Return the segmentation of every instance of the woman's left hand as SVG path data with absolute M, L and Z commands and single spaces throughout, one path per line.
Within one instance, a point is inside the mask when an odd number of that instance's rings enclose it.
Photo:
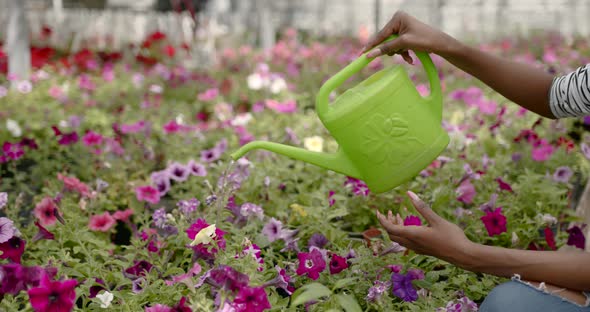
M 390 210 L 386 217 L 377 211 L 377 216 L 381 224 L 389 234 L 390 239 L 409 249 L 421 254 L 433 256 L 460 266 L 468 265 L 470 261 L 470 250 L 475 244 L 469 240 L 458 226 L 444 219 L 438 215 L 413 193 L 409 190 L 408 195 L 417 211 L 427 220 L 429 226 L 404 226 L 403 221 L 398 213 L 395 217 Z

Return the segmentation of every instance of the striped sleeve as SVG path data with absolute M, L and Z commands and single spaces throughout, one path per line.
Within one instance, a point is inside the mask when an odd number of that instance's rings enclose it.
M 589 79 L 590 63 L 564 76 L 554 78 L 552 85 L 550 89 L 549 100 L 550 109 L 556 118 L 579 117 L 590 116 L 590 83 Z

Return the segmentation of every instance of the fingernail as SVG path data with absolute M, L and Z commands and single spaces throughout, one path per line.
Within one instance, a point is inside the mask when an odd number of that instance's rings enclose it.
M 417 195 L 411 191 L 408 191 L 407 193 L 409 197 L 410 197 L 412 201 L 417 202 L 419 201 L 419 199 Z

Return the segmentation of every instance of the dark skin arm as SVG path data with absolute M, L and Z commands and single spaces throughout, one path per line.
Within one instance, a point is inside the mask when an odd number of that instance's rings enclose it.
M 385 216 L 377 212 L 378 219 L 389 235 L 390 239 L 415 252 L 436 257 L 454 264 L 469 271 L 478 272 L 504 277 L 510 277 L 518 273 L 523 280 L 543 282 L 572 290 L 590 290 L 590 253 L 571 251 L 535 251 L 510 249 L 477 244 L 469 240 L 458 226 L 440 217 L 413 193 L 408 191 L 408 195 L 417 211 L 427 220 L 429 226 L 404 226 L 403 221 L 399 215 L 395 216 L 390 212 Z
M 430 26 L 403 12 L 397 12 L 384 28 L 371 38 L 364 49 L 363 53 L 379 46 L 368 54 L 368 57 L 376 57 L 382 55 L 400 54 L 409 64 L 413 62 L 407 51 L 411 50 L 437 54 L 444 58 L 453 65 L 475 77 L 508 99 L 519 105 L 544 117 L 554 119 L 549 107 L 549 92 L 554 76 L 542 70 L 529 65 L 502 58 L 466 45 L 447 34 Z M 392 34 L 399 34 L 398 38 L 384 44 L 379 45 Z

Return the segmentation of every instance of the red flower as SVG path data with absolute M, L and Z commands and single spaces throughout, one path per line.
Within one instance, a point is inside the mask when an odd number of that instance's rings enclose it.
M 30 301 L 33 308 L 36 312 L 68 312 L 73 309 L 74 303 L 76 297 L 75 288 L 77 285 L 77 281 L 73 279 L 63 281 L 50 281 L 48 276 L 46 274 L 41 280 L 39 287 L 30 289 L 28 292 Z
M 548 245 L 552 250 L 557 250 L 553 231 L 548 227 L 547 227 L 544 229 L 545 239 Z
M 330 263 L 330 274 L 334 275 L 339 273 L 345 269 L 348 268 L 348 264 L 346 260 L 347 259 L 336 254 L 332 254 L 331 260 Z
M 12 238 L 5 242 L 0 245 L 0 251 L 2 251 L 2 254 L 0 254 L 0 259 L 9 259 L 13 262 L 17 263 L 21 263 L 21 257 L 24 252 L 26 242 L 22 239 L 14 235 Z
M 481 219 L 485 226 L 488 232 L 489 236 L 493 236 L 498 235 L 506 231 L 506 217 L 502 213 L 502 208 L 498 207 L 492 212 L 487 212 L 486 215 L 481 217 Z
M 90 230 L 96 231 L 107 232 L 111 229 L 116 222 L 116 220 L 112 217 L 108 211 L 105 211 L 103 214 L 99 215 L 95 215 L 90 218 L 88 227 L 89 226 Z
M 149 35 L 148 36 L 146 40 L 151 42 L 155 42 L 160 41 L 166 39 L 166 35 L 163 33 L 159 31 L 155 31 L 157 32 L 154 32 Z
M 49 38 L 52 34 L 52 30 L 49 26 L 45 25 L 42 27 L 41 34 L 43 38 Z
M 65 223 L 59 213 L 58 208 L 51 197 L 44 197 L 40 203 L 38 203 L 34 209 L 34 213 L 35 217 L 39 219 L 41 225 L 46 226 L 55 224 L 55 222 L 59 220 L 61 223 Z
M 163 49 L 164 54 L 171 58 L 174 57 L 175 53 L 175 50 L 174 46 L 170 45 L 165 45 Z

